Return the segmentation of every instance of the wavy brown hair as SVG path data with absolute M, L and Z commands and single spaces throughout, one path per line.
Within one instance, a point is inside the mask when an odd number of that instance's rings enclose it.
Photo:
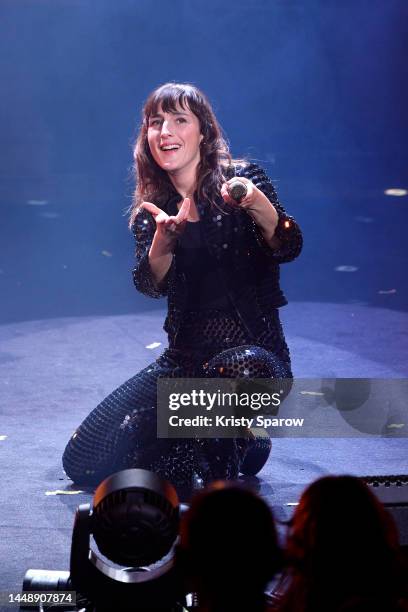
M 200 160 L 197 170 L 197 192 L 199 200 L 206 200 L 217 207 L 216 198 L 225 179 L 224 173 L 232 161 L 228 146 L 216 117 L 206 96 L 194 85 L 186 83 L 167 83 L 155 89 L 149 96 L 142 110 L 142 120 L 138 136 L 134 146 L 134 171 L 136 182 L 132 205 L 129 210 L 130 214 L 129 226 L 132 226 L 142 201 L 150 201 L 161 207 L 166 203 L 170 196 L 175 193 L 175 189 L 167 173 L 155 161 L 151 153 L 147 138 L 149 118 L 158 112 L 159 108 L 164 112 L 175 112 L 179 106 L 190 109 L 198 118 L 200 126 L 200 131 L 203 136 L 200 146 Z
M 344 609 L 354 600 L 358 601 L 373 597 L 378 601 L 386 601 L 381 609 L 389 611 L 397 609 L 398 598 L 405 602 L 407 594 L 406 579 L 406 570 L 399 546 L 397 529 L 392 517 L 364 482 L 359 478 L 348 475 L 322 477 L 315 481 L 303 492 L 290 525 L 286 549 L 290 580 L 281 608 L 281 612 L 323 612 Z

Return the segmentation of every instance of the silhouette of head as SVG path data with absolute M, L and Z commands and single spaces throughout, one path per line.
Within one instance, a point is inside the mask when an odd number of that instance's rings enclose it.
M 194 497 L 190 508 L 182 520 L 180 544 L 177 556 L 192 588 L 210 602 L 222 598 L 241 600 L 251 593 L 255 601 L 257 594 L 263 597 L 263 591 L 268 581 L 272 578 L 280 563 L 280 552 L 272 512 L 266 503 L 253 493 L 238 485 L 219 481 L 214 483 L 204 491 Z
M 398 534 L 392 518 L 379 501 L 360 478 L 345 475 L 324 477 L 313 482 L 303 493 L 292 520 L 287 542 L 287 556 L 295 577 L 293 582 L 299 589 L 302 580 L 309 595 L 309 602 L 315 598 L 336 598 L 342 602 L 350 595 L 357 594 L 368 597 L 374 591 L 384 593 L 391 592 L 398 586 Z M 299 610 L 312 608 L 299 606 Z

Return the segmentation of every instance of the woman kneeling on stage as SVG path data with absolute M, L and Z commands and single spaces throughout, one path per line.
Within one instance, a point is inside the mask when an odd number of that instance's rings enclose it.
M 208 377 L 292 379 L 290 357 L 277 310 L 288 302 L 279 286 L 279 264 L 295 259 L 302 249 L 302 236 L 296 221 L 287 214 L 279 202 L 272 182 L 257 164 L 232 159 L 217 120 L 205 95 L 193 85 L 168 83 L 152 92 L 143 109 L 141 126 L 134 150 L 137 184 L 130 216 L 130 226 L 136 239 L 136 261 L 133 277 L 137 290 L 153 298 L 168 297 L 168 310 L 164 328 L 168 335 L 168 347 L 161 356 L 114 391 L 93 410 L 74 433 L 64 451 L 63 464 L 67 475 L 78 484 L 95 485 L 110 474 L 126 468 L 142 468 L 154 471 L 180 488 L 219 479 L 236 479 L 240 473 L 253 474 L 266 460 L 270 447 L 269 438 L 157 439 L 156 391 L 158 378 L 204 378 Z M 239 198 L 231 188 L 238 180 L 244 186 Z M 264 457 L 260 463 L 253 454 Z

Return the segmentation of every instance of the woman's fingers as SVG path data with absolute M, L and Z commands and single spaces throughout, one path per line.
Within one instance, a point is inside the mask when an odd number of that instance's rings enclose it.
M 191 203 L 189 198 L 184 198 L 183 202 L 181 206 L 175 219 L 177 223 L 180 223 L 187 219 L 189 214 Z
M 179 226 L 181 226 L 183 222 L 182 221 L 180 222 L 178 218 L 174 216 L 170 216 L 172 217 L 168 217 L 164 222 L 164 225 L 166 229 L 176 230 Z
M 167 234 L 176 237 L 180 237 L 183 232 L 185 228 L 187 222 L 187 218 L 180 220 L 178 216 L 172 216 L 165 220 L 164 225 L 164 230 Z
M 228 183 L 224 183 L 221 188 L 221 196 L 223 197 L 224 201 L 228 203 L 233 205 L 237 205 L 237 203 L 229 194 L 228 187 Z
M 185 198 L 181 207 L 176 216 L 170 216 L 164 211 L 151 202 L 143 202 L 141 206 L 151 213 L 155 220 L 159 235 L 163 236 L 163 232 L 168 236 L 176 238 L 182 233 L 186 224 L 191 204 L 189 198 Z
M 166 217 L 168 218 L 164 220 L 164 227 L 167 229 L 176 225 L 177 225 L 176 220 L 175 222 L 175 217 Z
M 167 214 L 163 211 L 160 211 L 160 212 L 155 218 L 156 225 L 159 225 L 165 223 L 169 218 Z
M 156 223 L 161 223 L 165 220 L 171 219 L 177 224 L 179 224 L 186 220 L 188 216 L 191 204 L 190 200 L 189 198 L 185 198 L 176 216 L 169 217 L 165 212 L 154 204 L 150 202 L 144 202 L 140 205 L 154 216 Z
M 144 202 L 140 205 L 153 215 L 157 222 L 157 216 L 161 213 L 167 216 L 165 212 L 154 204 L 149 202 Z

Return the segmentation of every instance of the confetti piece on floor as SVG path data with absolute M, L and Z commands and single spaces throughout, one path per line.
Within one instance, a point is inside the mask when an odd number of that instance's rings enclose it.
M 102 256 L 103 255 L 107 257 L 112 257 L 112 253 L 111 252 L 106 250 L 102 250 L 101 254 L 102 252 Z
M 42 206 L 48 204 L 48 201 L 46 200 L 39 200 L 31 199 L 26 201 L 28 205 L 38 206 Z
M 388 290 L 379 290 L 378 293 L 381 294 L 385 294 L 383 295 L 390 294 L 394 294 L 398 291 L 395 289 L 392 289 Z
M 54 491 L 46 491 L 45 494 L 47 496 L 66 495 L 74 495 L 79 494 L 85 492 L 81 490 L 76 491 L 60 490 L 56 490 Z
M 371 217 L 360 216 L 356 216 L 355 219 L 357 222 L 364 223 L 371 223 L 373 222 L 373 218 Z
M 398 423 L 391 423 L 393 424 L 388 424 L 387 427 L 388 428 L 400 429 L 404 427 L 406 425 L 402 423 L 396 424 Z
M 385 195 L 399 197 L 404 196 L 408 194 L 408 191 L 404 189 L 395 188 L 391 188 L 384 191 Z
M 324 396 L 324 394 L 323 392 L 309 391 L 301 391 L 300 394 L 305 395 L 320 396 Z
M 149 349 L 153 349 L 158 347 L 161 346 L 161 342 L 154 342 L 152 343 L 148 345 L 147 344 L 145 348 Z
M 38 214 L 40 215 L 38 216 L 44 217 L 42 218 L 53 219 L 58 218 L 60 215 L 58 213 L 54 212 L 42 212 Z
M 344 272 L 354 272 L 358 270 L 358 267 L 354 266 L 344 265 L 340 266 L 335 267 L 335 271 Z
M 284 505 L 289 506 L 296 506 L 300 504 L 297 502 L 288 502 Z
M 5 435 L 0 435 L 0 441 L 6 440 L 5 439 L 9 436 Z

